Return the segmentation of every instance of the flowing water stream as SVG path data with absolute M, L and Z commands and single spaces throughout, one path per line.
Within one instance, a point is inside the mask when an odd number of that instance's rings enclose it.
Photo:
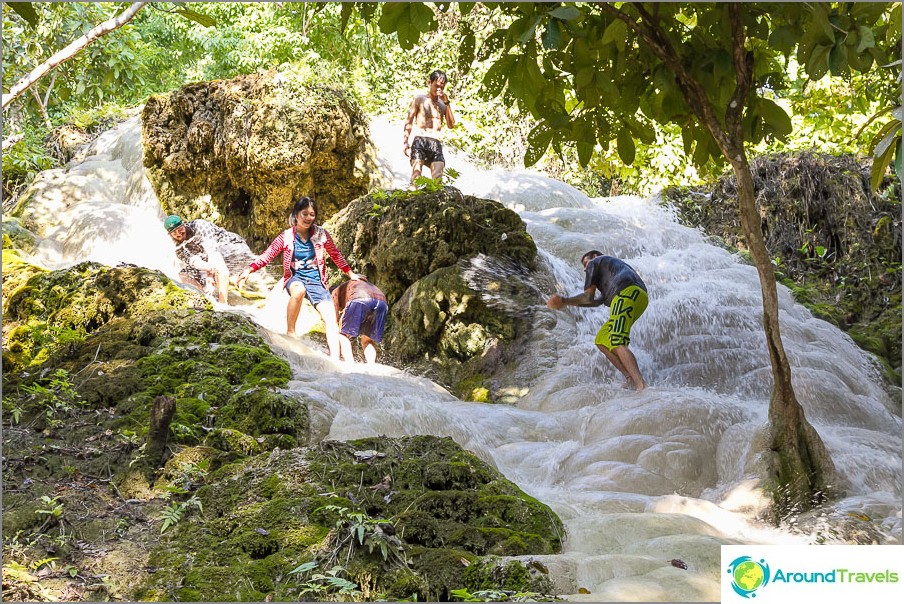
M 762 328 L 760 288 L 755 269 L 678 222 L 657 200 L 628 197 L 591 199 L 561 182 L 525 172 L 479 169 L 448 151 L 449 165 L 462 172 L 456 184 L 464 193 L 497 200 L 519 213 L 540 250 L 543 267 L 535 279 L 536 299 L 525 301 L 535 326 L 532 344 L 520 363 L 503 377 L 513 405 L 464 403 L 428 380 L 390 367 L 338 367 L 307 341 L 284 337 L 284 304 L 277 298 L 262 309 L 242 310 L 258 320 L 274 347 L 290 361 L 294 374 L 287 390 L 310 406 L 313 438 L 350 439 L 368 436 L 445 435 L 492 464 L 527 492 L 554 508 L 567 526 L 563 554 L 532 557 L 548 565 L 558 590 L 588 601 L 715 601 L 720 599 L 720 544 L 832 542 L 831 524 L 853 513 L 867 515 L 890 543 L 901 543 L 902 428 L 899 405 L 886 392 L 875 364 L 842 332 L 795 303 L 787 289 L 779 286 L 780 321 L 798 398 L 831 453 L 846 497 L 808 527 L 771 528 L 755 520 L 765 502 L 754 481 L 757 444 L 766 418 L 771 386 L 771 372 Z M 37 255 L 53 269 L 90 259 L 112 264 L 128 262 L 176 274 L 176 259 L 162 225 L 163 215 L 141 168 L 140 125 L 136 117 L 98 139 L 83 162 L 41 177 L 48 191 L 60 191 L 69 204 L 56 203 L 49 193 L 34 203 L 53 212 Z M 545 308 L 545 296 L 552 293 L 577 294 L 584 282 L 579 257 L 590 248 L 621 257 L 637 269 L 649 287 L 650 307 L 632 331 L 632 347 L 650 387 L 640 394 L 620 388 L 622 379 L 593 346 L 593 335 L 609 313 L 606 308 L 554 311 Z M 387 150 L 382 166 L 401 186 L 410 172 L 396 144 L 402 125 L 375 119 L 371 130 L 378 147 Z M 685 562 L 687 570 L 671 565 L 673 558 Z

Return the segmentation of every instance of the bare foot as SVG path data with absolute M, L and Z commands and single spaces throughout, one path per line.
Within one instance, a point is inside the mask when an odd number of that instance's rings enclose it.
M 286 334 L 287 337 L 294 337 L 296 336 L 296 332 L 293 330 L 289 330 Z

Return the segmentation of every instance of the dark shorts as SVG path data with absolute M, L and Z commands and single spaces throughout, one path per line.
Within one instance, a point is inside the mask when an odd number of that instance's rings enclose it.
M 356 299 L 348 302 L 343 314 L 340 326 L 340 333 L 351 338 L 364 335 L 379 343 L 382 339 L 388 306 L 384 300 L 370 299 Z
M 289 280 L 285 285 L 286 292 L 290 293 L 290 286 L 295 283 L 299 283 L 304 287 L 306 291 L 305 295 L 312 304 L 316 306 L 321 302 L 328 300 L 332 303 L 332 297 L 319 279 L 315 280 L 295 274 Z
M 443 154 L 442 143 L 438 140 L 432 138 L 418 136 L 413 139 L 409 158 L 413 161 L 418 160 L 422 161 L 427 165 L 437 162 L 445 162 Z

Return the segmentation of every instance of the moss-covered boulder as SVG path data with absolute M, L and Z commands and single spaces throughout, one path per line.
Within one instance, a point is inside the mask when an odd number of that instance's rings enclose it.
M 4 251 L 3 293 L 4 333 L 3 363 L 4 373 L 20 371 L 29 366 L 42 364 L 59 345 L 73 346 L 115 317 L 139 318 L 156 310 L 186 308 L 210 308 L 209 304 L 201 295 L 177 286 L 160 272 L 137 267 L 112 268 L 88 261 L 60 271 L 45 271 L 16 258 Z
M 529 269 L 535 268 L 537 260 L 536 247 L 519 215 L 498 202 L 464 195 L 452 186 L 435 192 L 415 191 L 380 191 L 353 201 L 326 224 L 346 258 L 352 259 L 355 270 L 364 273 L 384 291 L 390 304 L 398 300 L 409 286 L 438 269 L 454 266 L 461 260 L 481 254 L 508 259 Z
M 352 199 L 366 192 L 378 174 L 365 118 L 355 102 L 341 90 L 331 86 L 307 83 L 291 70 L 272 70 L 231 79 L 189 84 L 167 94 L 151 96 L 142 112 L 144 163 L 164 210 L 192 218 L 204 218 L 245 237 L 253 249 L 261 249 L 284 227 L 294 200 L 305 194 L 318 200 L 321 220 L 327 218 Z
M 471 288 L 463 277 L 462 266 L 480 254 L 503 260 L 528 272 L 537 266 L 537 250 L 520 217 L 496 201 L 462 195 L 457 189 L 447 187 L 438 191 L 383 191 L 355 200 L 326 224 L 355 270 L 364 274 L 384 291 L 391 309 L 384 341 L 387 359 L 391 362 L 427 373 L 466 400 L 494 401 L 493 387 L 488 378 L 514 356 L 510 354 L 513 342 L 529 330 L 530 324 L 525 318 L 486 303 L 480 292 Z
M 447 438 L 421 436 L 395 439 L 380 437 L 347 442 L 325 441 L 315 448 L 273 452 L 218 469 L 198 492 L 204 511 L 177 526 L 152 554 L 149 563 L 157 570 L 134 595 L 137 599 L 222 601 L 227 600 L 260 601 L 269 595 L 274 600 L 327 599 L 339 589 L 319 584 L 312 574 L 342 567 L 336 574 L 377 596 L 395 599 L 448 600 L 452 589 L 514 586 L 544 588 L 540 572 L 528 570 L 521 562 L 502 564 L 493 556 L 555 553 L 562 549 L 563 524 L 548 507 L 527 495 L 492 468 Z
M 757 158 L 751 164 L 766 243 L 776 265 L 777 277 L 791 289 L 797 301 L 805 305 L 817 316 L 833 323 L 850 334 L 861 347 L 875 354 L 885 363 L 890 384 L 901 385 L 901 260 L 902 250 L 901 189 L 897 180 L 888 179 L 879 192 L 874 194 L 869 185 L 869 165 L 851 157 L 800 153 L 770 155 Z M 665 199 L 677 209 L 683 221 L 723 241 L 731 248 L 745 250 L 746 242 L 738 222 L 737 188 L 733 175 L 727 174 L 712 186 L 693 188 L 672 188 L 665 192 Z

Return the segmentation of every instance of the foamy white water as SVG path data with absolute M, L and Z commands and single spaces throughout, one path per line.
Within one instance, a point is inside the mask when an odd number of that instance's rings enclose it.
M 288 392 L 310 407 L 314 440 L 422 434 L 449 436 L 493 465 L 530 494 L 551 506 L 566 523 L 565 552 L 541 557 L 562 593 L 591 592 L 570 598 L 597 601 L 715 601 L 720 599 L 720 544 L 809 543 L 816 537 L 760 524 L 755 518 L 764 501 L 755 481 L 756 442 L 767 413 L 772 378 L 761 323 L 761 299 L 756 270 L 722 249 L 708 244 L 700 233 L 682 226 L 656 200 L 631 197 L 591 199 L 559 181 L 517 171 L 476 169 L 458 154 L 447 150 L 448 164 L 463 173 L 455 184 L 465 193 L 496 199 L 519 213 L 538 246 L 543 267 L 535 279 L 533 346 L 517 367 L 502 377 L 514 406 L 462 402 L 431 382 L 389 367 L 338 367 L 304 341 L 281 336 L 278 295 L 264 310 L 250 310 L 294 368 Z M 792 364 L 795 389 L 808 417 L 829 447 L 838 471 L 838 486 L 848 494 L 827 515 L 867 514 L 892 543 L 901 540 L 901 411 L 884 390 L 876 365 L 843 332 L 816 318 L 778 287 L 783 342 Z M 94 165 L 104 173 L 81 169 L 90 194 L 69 209 L 60 224 L 78 224 L 78 229 L 48 228 L 41 248 L 55 250 L 55 267 L 101 256 L 155 268 L 176 263 L 156 200 L 149 201 L 135 147 L 135 124 L 122 126 L 103 143 Z M 545 308 L 546 294 L 579 292 L 584 282 L 579 257 L 590 248 L 623 258 L 639 271 L 649 288 L 650 306 L 632 331 L 632 347 L 650 387 L 640 394 L 621 389 L 621 378 L 592 344 L 593 335 L 607 316 L 607 308 L 555 311 Z M 399 186 L 408 180 L 408 164 L 397 144 L 402 125 L 376 120 L 372 129 L 378 148 L 385 149 L 381 164 Z M 138 258 L 125 251 L 145 229 Z M 107 162 L 129 165 L 116 177 Z M 98 180 L 112 193 L 106 198 L 96 192 Z M 687 571 L 669 564 L 673 558 L 687 563 Z

